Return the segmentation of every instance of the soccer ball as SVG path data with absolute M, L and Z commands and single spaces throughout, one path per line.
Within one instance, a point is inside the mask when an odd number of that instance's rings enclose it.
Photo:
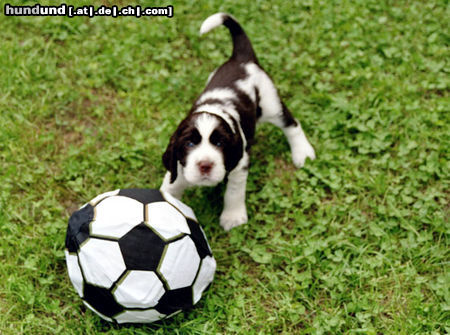
M 199 225 L 192 209 L 165 192 L 153 189 L 121 189 L 99 195 L 71 215 L 67 230 L 65 255 L 70 280 L 86 306 L 105 320 L 120 323 L 144 323 L 153 322 L 172 315 L 197 303 L 214 278 L 216 263 L 203 231 Z

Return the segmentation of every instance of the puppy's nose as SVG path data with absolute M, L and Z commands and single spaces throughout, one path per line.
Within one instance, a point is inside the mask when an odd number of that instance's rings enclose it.
M 205 175 L 209 174 L 212 169 L 214 165 L 214 163 L 210 161 L 205 160 L 197 163 L 199 169 L 201 174 Z

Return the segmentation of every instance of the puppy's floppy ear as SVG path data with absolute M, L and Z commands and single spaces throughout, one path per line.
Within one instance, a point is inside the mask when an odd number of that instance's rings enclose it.
M 168 146 L 166 150 L 163 155 L 162 160 L 165 167 L 170 173 L 171 174 L 170 183 L 172 183 L 176 180 L 177 176 L 177 156 L 176 139 L 176 134 L 177 133 L 173 134 L 171 138 Z
M 237 165 L 243 155 L 243 143 L 240 134 L 234 134 L 230 136 L 224 149 L 225 159 L 225 168 L 228 172 L 234 169 Z
M 225 162 L 225 168 L 228 172 L 234 169 L 237 165 L 243 155 L 243 141 L 241 136 L 239 132 L 233 133 L 230 127 L 227 124 L 225 128 L 227 130 L 226 143 L 224 148 Z M 238 125 L 237 121 L 233 119 L 234 129 L 238 129 Z

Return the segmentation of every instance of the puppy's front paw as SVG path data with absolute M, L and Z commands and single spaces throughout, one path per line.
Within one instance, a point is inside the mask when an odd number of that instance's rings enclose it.
M 223 211 L 220 218 L 220 224 L 226 232 L 227 231 L 228 231 L 235 227 L 239 226 L 243 224 L 247 223 L 248 220 L 246 208 L 242 208 Z
M 316 158 L 314 149 L 313 148 L 309 143 L 304 143 L 301 148 L 299 148 L 292 152 L 292 157 L 294 165 L 298 168 L 300 168 L 304 166 L 307 157 L 313 160 Z

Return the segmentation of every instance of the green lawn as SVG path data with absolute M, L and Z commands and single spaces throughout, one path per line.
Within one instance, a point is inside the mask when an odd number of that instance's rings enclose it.
M 0 17 L 0 334 L 273 334 L 446 334 L 450 333 L 449 171 L 450 120 L 449 87 L 449 6 L 447 1 L 313 1 L 192 1 L 160 2 L 174 6 L 174 18 L 130 18 Z M 228 32 L 222 27 L 200 38 L 198 32 L 202 21 L 217 10 L 231 13 L 244 25 L 263 67 L 270 73 L 290 110 L 300 119 L 318 156 L 299 171 L 293 168 L 287 143 L 280 130 L 266 124 L 258 128 L 249 176 L 247 202 L 250 223 L 226 233 L 218 226 L 223 188 L 190 190 L 183 199 L 194 209 L 208 237 L 218 264 L 214 284 L 195 308 L 157 324 L 119 327 L 105 322 L 84 307 L 68 279 L 64 256 L 65 230 L 70 213 L 97 194 L 117 188 L 136 187 L 159 187 L 165 171 L 160 158 L 173 131 L 203 87 L 209 72 L 226 60 L 232 49 Z M 76 1 L 72 5 L 114 3 L 110 1 Z M 149 1 L 119 1 L 123 4 L 156 5 Z M 31 1 L 15 1 L 15 5 L 35 3 Z

